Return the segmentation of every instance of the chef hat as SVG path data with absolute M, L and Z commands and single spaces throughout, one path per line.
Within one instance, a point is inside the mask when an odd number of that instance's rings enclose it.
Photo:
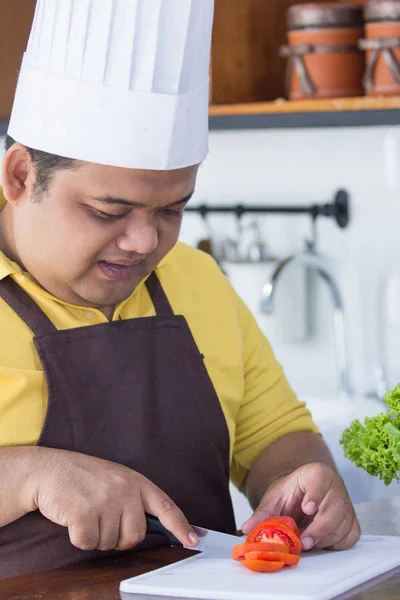
M 129 168 L 163 170 L 180 168 L 201 163 L 208 153 L 208 76 L 214 0 L 38 0 L 30 37 L 21 68 L 8 134 L 18 142 L 33 148 L 62 156 L 96 163 Z

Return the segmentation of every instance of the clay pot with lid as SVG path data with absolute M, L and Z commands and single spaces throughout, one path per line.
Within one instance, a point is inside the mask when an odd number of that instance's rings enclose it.
M 400 0 L 369 0 L 364 8 L 365 30 L 366 34 L 364 39 L 360 41 L 360 47 L 366 51 L 366 68 L 364 80 L 365 91 L 369 95 L 389 95 L 400 94 Z
M 280 55 L 288 58 L 288 95 L 290 99 L 319 98 L 330 98 L 363 95 L 364 55 L 357 46 L 364 33 L 362 6 L 356 4 L 332 2 L 318 4 L 301 4 L 292 6 L 287 12 L 288 36 L 288 45 L 280 47 Z

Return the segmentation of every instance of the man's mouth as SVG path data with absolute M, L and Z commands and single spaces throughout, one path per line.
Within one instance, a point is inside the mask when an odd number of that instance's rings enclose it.
M 124 260 L 126 259 L 121 259 L 115 262 L 101 261 L 98 262 L 98 265 L 102 273 L 109 279 L 115 281 L 122 281 L 129 280 L 137 270 L 138 266 L 144 262 L 144 259 L 134 261 Z

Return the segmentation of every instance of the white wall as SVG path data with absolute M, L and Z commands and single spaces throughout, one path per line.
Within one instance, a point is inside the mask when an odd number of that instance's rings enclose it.
M 351 226 L 342 231 L 328 218 L 319 221 L 319 250 L 329 261 L 344 295 L 354 388 L 359 392 L 370 391 L 375 385 L 373 372 L 383 359 L 379 344 L 380 334 L 378 305 L 382 288 L 381 281 L 387 270 L 400 273 L 400 240 L 399 153 L 400 127 L 364 127 L 366 128 L 274 130 L 211 133 L 209 156 L 200 170 L 194 202 L 219 203 L 262 203 L 305 204 L 329 202 L 338 188 L 346 188 L 351 195 Z M 282 344 L 278 338 L 271 340 L 292 384 L 301 395 L 331 395 L 337 391 L 331 323 L 331 299 L 325 285 L 319 284 L 317 288 L 318 321 L 317 334 L 305 343 Z M 282 257 L 302 249 L 304 239 L 310 232 L 309 219 L 305 217 L 259 216 L 267 244 L 275 255 Z M 195 244 L 206 232 L 198 215 L 187 214 L 180 239 Z M 397 346 L 392 325 L 390 363 L 389 386 L 400 382 L 400 362 L 397 358 L 400 342 Z M 235 228 L 234 218 L 215 216 L 209 221 L 218 231 Z M 400 319 L 400 298 L 395 302 L 392 320 Z M 258 280 L 254 293 L 258 296 L 261 291 Z

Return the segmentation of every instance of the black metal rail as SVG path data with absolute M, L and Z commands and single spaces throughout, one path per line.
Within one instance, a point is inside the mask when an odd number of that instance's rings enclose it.
M 188 206 L 184 212 L 197 213 L 204 217 L 214 213 L 229 214 L 233 214 L 240 218 L 246 214 L 302 214 L 308 214 L 314 220 L 321 216 L 333 218 L 341 229 L 346 228 L 350 221 L 349 206 L 349 193 L 345 190 L 338 190 L 335 195 L 332 203 L 320 204 L 314 204 L 307 206 L 262 205 L 247 205 L 241 204 L 229 206 L 217 205 L 212 206 L 204 204 L 194 207 Z

